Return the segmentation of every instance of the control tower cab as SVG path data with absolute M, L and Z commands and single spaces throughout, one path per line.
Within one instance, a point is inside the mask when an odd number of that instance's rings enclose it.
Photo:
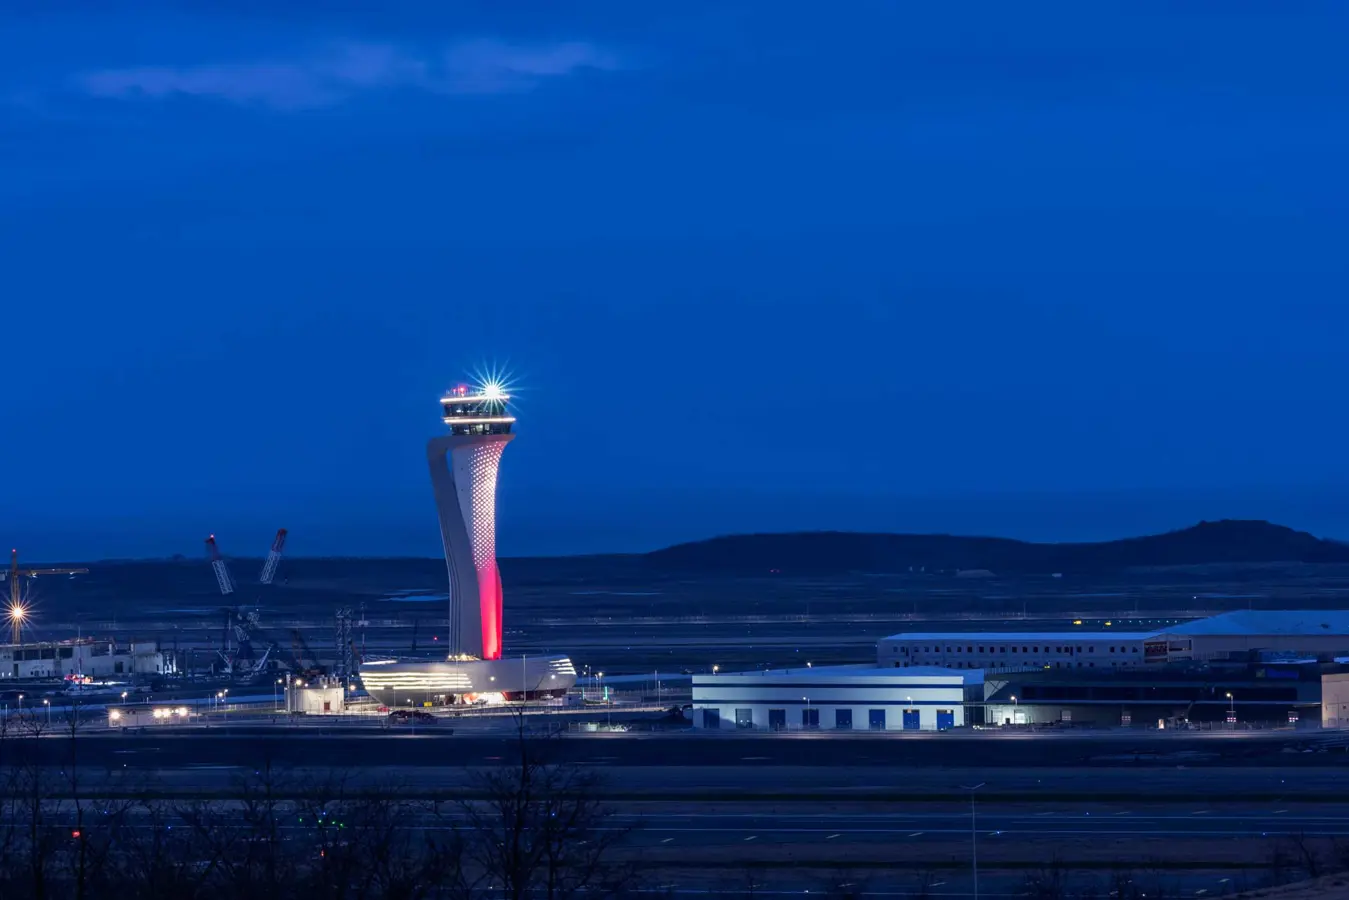
M 442 397 L 443 422 L 449 427 L 451 435 L 462 436 L 502 435 L 510 434 L 516 418 L 509 414 L 507 405 L 511 397 L 499 385 L 489 384 L 473 389 L 461 384 Z

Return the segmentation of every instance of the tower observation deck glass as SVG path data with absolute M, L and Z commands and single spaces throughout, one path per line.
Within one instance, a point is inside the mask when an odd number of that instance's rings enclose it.
M 468 436 L 479 435 L 510 434 L 516 418 L 508 413 L 507 404 L 510 397 L 502 392 L 470 392 L 461 387 L 452 391 L 442 399 L 443 421 L 450 428 L 450 434 Z

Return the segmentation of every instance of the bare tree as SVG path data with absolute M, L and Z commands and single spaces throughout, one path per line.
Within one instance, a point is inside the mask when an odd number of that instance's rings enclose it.
M 459 801 L 458 808 L 465 822 L 465 859 L 473 870 L 465 881 L 469 889 L 484 887 L 503 893 L 508 900 L 522 900 L 528 894 L 540 894 L 549 900 L 568 900 L 584 892 L 588 900 L 616 896 L 636 880 L 632 865 L 615 861 L 613 851 L 627 839 L 631 829 L 618 824 L 612 808 L 602 799 L 602 777 L 577 765 L 554 762 L 556 735 L 531 736 L 521 716 L 517 722 L 516 763 L 476 774 L 473 783 L 480 798 Z

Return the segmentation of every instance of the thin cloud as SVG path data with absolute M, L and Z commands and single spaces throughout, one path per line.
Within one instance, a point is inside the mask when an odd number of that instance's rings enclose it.
M 538 45 L 519 45 L 490 40 L 476 40 L 453 45 L 435 53 L 417 53 L 391 44 L 345 43 L 320 54 L 296 60 L 271 60 L 182 66 L 146 66 L 99 70 L 81 74 L 74 79 L 76 89 L 95 98 L 122 100 L 159 100 L 181 97 L 209 98 L 234 104 L 288 111 L 335 106 L 360 93 L 373 90 L 410 89 L 449 95 L 483 95 L 527 91 L 550 79 L 565 77 L 586 70 L 614 70 L 621 67 L 615 55 L 584 41 Z

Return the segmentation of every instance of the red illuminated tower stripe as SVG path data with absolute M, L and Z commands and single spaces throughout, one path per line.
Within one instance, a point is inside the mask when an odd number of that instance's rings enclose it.
M 448 569 L 450 601 L 450 654 L 487 659 L 500 659 L 503 645 L 502 593 L 495 548 L 495 495 L 500 459 L 505 446 L 515 436 L 510 432 L 515 420 L 506 407 L 510 397 L 496 385 L 488 384 L 475 389 L 457 388 L 442 398 L 443 420 L 451 432 L 428 442 L 428 458 Z

